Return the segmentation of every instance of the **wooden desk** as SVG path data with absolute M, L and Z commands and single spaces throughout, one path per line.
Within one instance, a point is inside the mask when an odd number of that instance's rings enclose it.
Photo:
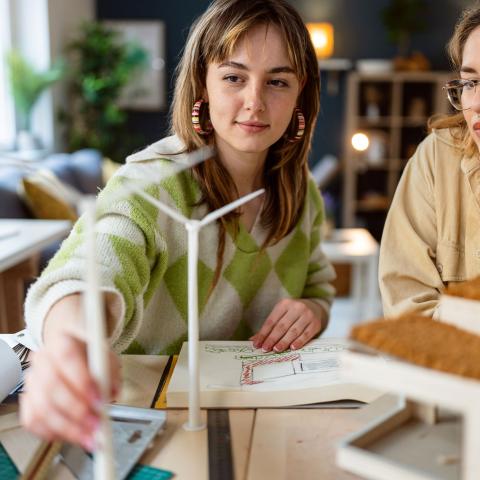
M 11 333 L 24 329 L 23 318 L 24 284 L 26 280 L 32 279 L 38 275 L 38 255 L 40 251 L 56 240 L 64 238 L 70 230 L 71 222 L 65 221 L 28 220 L 14 219 L 0 219 L 0 333 Z
M 353 480 L 358 478 L 337 468 L 335 464 L 335 446 L 338 440 L 350 432 L 357 430 L 373 418 L 368 408 L 356 409 L 249 409 L 230 411 L 230 422 L 235 480 L 288 480 L 292 479 L 313 480 Z M 153 446 L 142 458 L 141 463 L 175 472 L 175 480 L 208 480 L 208 457 L 207 430 L 199 432 L 187 432 L 182 428 L 188 417 L 186 410 L 168 410 L 166 429 Z M 133 355 L 122 357 L 123 388 L 118 403 L 147 407 L 151 404 L 163 369 L 167 361 L 166 357 Z M 17 464 L 26 465 L 25 445 L 32 449 L 37 439 L 21 429 L 2 431 L 2 414 L 11 411 L 11 407 L 0 407 L 0 441 Z M 71 480 L 73 476 L 64 468 L 59 468 L 56 475 L 49 478 Z
M 371 415 L 364 409 L 245 409 L 230 411 L 230 422 L 235 480 L 287 480 L 294 479 L 351 480 L 359 478 L 337 468 L 335 464 L 335 444 L 345 435 L 360 428 L 372 419 Z M 167 429 L 153 449 L 143 457 L 142 462 L 175 472 L 175 480 L 208 480 L 208 468 L 207 431 L 197 432 L 186 432 L 182 426 L 187 420 L 187 410 L 168 410 Z M 134 355 L 122 357 L 123 390 L 118 402 L 138 406 L 150 406 L 162 371 L 167 359 L 163 357 Z

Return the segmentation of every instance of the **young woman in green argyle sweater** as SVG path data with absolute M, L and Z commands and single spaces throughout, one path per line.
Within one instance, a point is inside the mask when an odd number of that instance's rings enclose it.
M 203 228 L 200 234 L 199 277 L 200 338 L 205 339 L 251 339 L 254 346 L 270 352 L 299 348 L 325 329 L 334 291 L 330 284 L 335 275 L 320 246 L 320 230 L 324 215 L 321 196 L 308 171 L 307 157 L 319 107 L 319 74 L 316 56 L 307 31 L 297 12 L 285 0 L 216 0 L 193 25 L 179 65 L 172 108 L 172 135 L 133 155 L 99 195 L 100 216 L 97 237 L 101 258 L 101 284 L 104 293 L 111 346 L 112 394 L 118 391 L 118 363 L 113 352 L 170 354 L 178 351 L 187 334 L 187 253 L 185 228 L 136 195 L 118 197 L 119 183 L 126 177 L 147 180 L 152 168 L 160 170 L 168 163 L 182 161 L 182 155 L 207 145 L 214 146 L 215 155 L 192 169 L 147 187 L 149 193 L 191 218 L 201 218 L 207 213 L 263 186 L 267 192 L 214 224 Z M 93 449 L 93 433 L 98 421 L 97 411 L 98 391 L 88 372 L 83 331 L 80 294 L 84 289 L 85 244 L 83 223 L 81 219 L 27 296 L 26 309 L 27 326 L 43 347 L 33 361 L 21 406 L 22 421 L 31 431 L 50 439 L 61 438 Z

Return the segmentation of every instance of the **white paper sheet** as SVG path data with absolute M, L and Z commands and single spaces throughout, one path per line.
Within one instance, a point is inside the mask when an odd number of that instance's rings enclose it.
M 18 332 L 11 334 L 0 334 L 0 339 L 7 343 L 12 349 L 15 345 L 20 344 L 26 347 L 32 351 L 38 351 L 38 346 L 33 338 L 27 329 L 25 329 Z
M 7 343 L 0 339 L 0 402 L 4 400 L 16 387 L 20 381 L 22 375 L 22 371 L 20 361 L 16 354 Z

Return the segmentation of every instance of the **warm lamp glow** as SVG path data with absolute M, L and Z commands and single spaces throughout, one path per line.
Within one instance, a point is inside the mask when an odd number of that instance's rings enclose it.
M 363 133 L 357 133 L 352 136 L 351 142 L 354 149 L 358 151 L 365 151 L 369 146 L 369 139 L 367 135 Z
M 334 30 L 332 24 L 328 23 L 307 23 L 306 26 L 309 32 L 310 36 L 315 49 L 316 55 L 318 59 L 324 59 L 329 57 L 333 55 L 334 39 Z

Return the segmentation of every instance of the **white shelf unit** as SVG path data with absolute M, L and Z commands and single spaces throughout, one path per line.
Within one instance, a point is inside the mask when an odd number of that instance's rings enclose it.
M 427 134 L 427 122 L 430 115 L 450 112 L 443 86 L 453 75 L 449 72 L 433 71 L 429 72 L 392 72 L 373 74 L 350 72 L 347 83 L 346 126 L 343 160 L 343 211 L 342 218 L 344 227 L 367 227 L 379 239 L 385 218 L 403 169 L 416 147 Z M 370 148 L 364 152 L 356 152 L 351 145 L 351 137 L 358 132 L 365 133 L 370 139 Z

